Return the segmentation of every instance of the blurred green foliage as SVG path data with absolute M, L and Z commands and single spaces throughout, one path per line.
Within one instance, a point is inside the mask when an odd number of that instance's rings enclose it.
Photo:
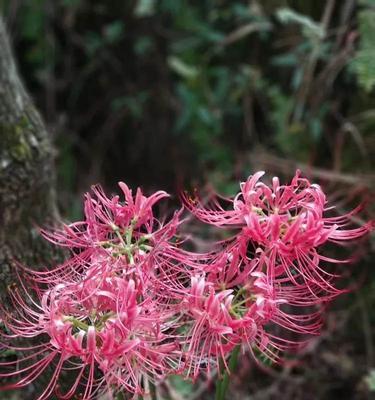
M 371 370 L 369 374 L 365 379 L 370 391 L 375 391 L 375 369 Z
M 374 43 L 375 31 L 375 2 L 371 0 L 362 0 L 364 7 L 358 14 L 359 26 L 359 32 L 361 36 L 360 46 L 352 63 L 353 72 L 358 76 L 358 82 L 363 89 L 369 92 L 375 87 L 375 65 L 374 61 L 375 53 Z
M 372 0 L 333 2 L 333 9 L 329 9 L 330 1 L 243 1 L 206 0 L 199 2 L 184 0 L 141 0 L 125 2 L 107 2 L 80 0 L 59 0 L 55 2 L 2 0 L 2 7 L 21 57 L 21 69 L 49 122 L 55 124 L 63 116 L 68 122 L 57 125 L 57 139 L 65 150 L 68 145 L 72 151 L 60 153 L 61 178 L 67 186 L 79 185 L 79 175 L 72 174 L 72 152 L 78 168 L 90 171 L 91 175 L 102 181 L 125 165 L 131 179 L 164 184 L 193 176 L 211 180 L 224 191 L 230 191 L 230 182 L 252 167 L 248 155 L 255 147 L 264 147 L 286 157 L 330 168 L 363 172 L 373 167 L 368 152 L 374 142 L 369 129 L 360 130 L 357 124 L 373 127 L 375 121 L 371 94 L 375 81 L 374 33 L 375 9 Z M 358 119 L 356 102 L 348 98 L 362 98 L 361 111 L 369 110 Z M 357 158 L 358 150 L 362 156 L 361 163 Z M 172 164 L 176 166 L 173 171 L 168 167 Z

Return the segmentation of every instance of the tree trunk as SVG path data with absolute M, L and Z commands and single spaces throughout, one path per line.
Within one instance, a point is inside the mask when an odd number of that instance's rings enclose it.
M 19 77 L 7 35 L 4 21 L 0 18 L 0 290 L 3 295 L 5 287 L 14 281 L 12 267 L 16 261 L 35 267 L 49 263 L 55 256 L 52 249 L 38 233 L 38 228 L 52 223 L 57 217 L 54 185 L 53 148 L 48 134 L 41 118 L 26 91 Z

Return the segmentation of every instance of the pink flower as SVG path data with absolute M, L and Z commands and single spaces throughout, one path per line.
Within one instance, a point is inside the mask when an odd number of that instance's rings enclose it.
M 308 336 L 319 334 L 321 326 L 321 312 L 319 308 L 309 310 L 306 306 L 312 304 L 297 304 L 289 303 L 284 294 L 290 297 L 290 292 L 283 287 L 281 281 L 270 282 L 266 275 L 260 272 L 252 272 L 244 285 L 238 285 L 229 291 L 220 287 L 214 288 L 214 284 L 205 280 L 204 276 L 196 276 L 192 277 L 190 290 L 185 301 L 185 314 L 186 324 L 189 328 L 183 341 L 183 355 L 185 362 L 185 373 L 195 379 L 203 371 L 210 373 L 211 369 L 219 368 L 222 362 L 226 366 L 226 359 L 236 345 L 245 345 L 258 359 L 260 354 L 274 362 L 280 361 L 280 357 L 285 350 L 301 347 Z
M 186 240 L 178 235 L 182 210 L 175 212 L 167 222 L 155 217 L 153 207 L 168 195 L 161 190 L 146 198 L 139 188 L 134 196 L 124 183 L 119 184 L 125 199 L 122 203 L 118 196 L 107 197 L 99 186 L 93 188 L 93 196 L 86 194 L 84 221 L 65 225 L 54 233 L 42 232 L 48 240 L 71 251 L 70 259 L 52 269 L 38 271 L 22 266 L 18 268 L 20 287 L 9 287 L 13 310 L 0 306 L 0 318 L 3 323 L 1 348 L 15 350 L 18 358 L 13 361 L 0 362 L 0 378 L 12 381 L 1 389 L 22 387 L 37 379 L 49 366 L 53 367 L 52 378 L 37 399 L 48 399 L 55 392 L 59 398 L 68 399 L 80 392 L 83 400 L 93 399 L 103 393 L 113 395 L 122 390 L 136 396 L 143 393 L 149 381 L 156 382 L 172 373 L 196 378 L 202 372 L 209 374 L 213 368 L 228 367 L 226 360 L 236 346 L 247 347 L 257 360 L 262 357 L 278 363 L 285 351 L 299 348 L 312 336 L 320 333 L 325 304 L 344 291 L 334 287 L 338 276 L 326 270 L 325 262 L 340 262 L 322 255 L 320 249 L 326 242 L 337 243 L 361 237 L 373 227 L 372 222 L 358 228 L 347 229 L 354 212 L 338 217 L 326 215 L 334 209 L 327 206 L 325 195 L 319 186 L 312 184 L 297 172 L 290 185 L 280 185 L 278 178 L 274 178 L 270 187 L 259 181 L 264 172 L 258 172 L 241 184 L 239 194 L 223 202 L 215 197 L 206 208 L 199 202 L 185 200 L 188 208 L 200 219 L 207 223 L 230 231 L 232 236 L 214 245 L 214 250 L 201 254 L 182 248 Z M 74 378 L 69 387 L 60 387 L 60 377 L 64 371 L 73 371 Z M 19 345 L 25 339 L 39 344 Z
M 54 284 L 46 290 L 36 289 L 39 300 L 31 300 L 31 295 L 21 281 L 23 294 L 18 288 L 10 292 L 17 313 L 11 313 L 3 309 L 3 322 L 9 334 L 2 334 L 7 339 L 16 339 L 38 338 L 40 345 L 20 347 L 4 343 L 5 347 L 28 353 L 25 357 L 12 362 L 0 363 L 1 369 L 18 366 L 14 371 L 0 374 L 1 378 L 12 377 L 19 379 L 14 383 L 8 384 L 5 388 L 13 389 L 27 385 L 41 375 L 49 365 L 54 364 L 54 371 L 50 382 L 37 400 L 48 399 L 55 390 L 61 398 L 70 398 L 80 390 L 84 399 L 91 399 L 101 391 L 107 391 L 112 386 L 114 391 L 123 390 L 133 393 L 143 393 L 142 380 L 147 376 L 149 380 L 161 379 L 176 363 L 179 357 L 174 340 L 168 333 L 171 327 L 169 307 L 162 308 L 154 304 L 152 298 L 143 293 L 141 289 L 133 279 L 111 272 L 106 275 L 88 274 L 80 282 Z M 76 379 L 63 395 L 58 385 L 60 374 L 67 369 L 75 370 Z M 24 297 L 31 301 L 31 305 L 26 304 Z M 34 284 L 28 276 L 28 286 Z
M 38 347 L 17 347 L 18 352 L 24 350 L 31 353 L 23 359 L 27 367 L 0 376 L 18 378 L 9 388 L 21 387 L 36 379 L 51 364 L 56 363 L 52 379 L 38 399 L 47 399 L 54 390 L 62 398 L 70 398 L 80 390 L 84 399 L 91 399 L 102 391 L 124 391 L 136 394 L 144 391 L 144 379 L 153 381 L 163 378 L 171 369 L 178 370 L 180 366 L 180 354 L 177 342 L 177 329 L 181 327 L 179 305 L 185 292 L 181 283 L 174 287 L 172 283 L 181 280 L 181 274 L 186 274 L 187 268 L 182 266 L 182 262 L 191 258 L 190 254 L 178 248 L 174 239 L 179 225 L 179 213 L 175 213 L 168 223 L 159 222 L 153 215 L 153 206 L 168 194 L 160 191 L 146 198 L 139 189 L 133 199 L 131 190 L 123 183 L 119 183 L 126 200 L 121 204 L 117 195 L 109 199 L 98 186 L 93 188 L 95 199 L 86 194 L 85 207 L 85 221 L 64 225 L 63 230 L 43 234 L 52 242 L 69 248 L 73 254 L 68 260 L 51 270 L 35 271 L 23 266 L 18 266 L 22 273 L 20 280 L 23 291 L 10 292 L 16 313 L 11 313 L 3 309 L 5 326 L 17 340 L 32 338 L 45 341 Z M 62 371 L 71 368 L 75 370 L 76 378 L 72 385 L 62 393 L 58 383 Z M 0 364 L 0 366 L 15 366 L 23 360 Z M 29 293 L 27 286 L 33 289 L 33 293 Z
M 270 277 L 285 276 L 296 285 L 306 284 L 315 290 L 322 290 L 329 294 L 341 292 L 332 286 L 331 282 L 333 275 L 329 273 L 320 265 L 321 261 L 336 263 L 350 261 L 346 260 L 341 261 L 321 255 L 317 248 L 328 242 L 338 243 L 359 238 L 371 230 L 373 226 L 372 221 L 359 228 L 345 229 L 351 222 L 351 217 L 358 209 L 346 215 L 337 217 L 330 217 L 326 215 L 334 207 L 327 207 L 326 197 L 319 185 L 311 184 L 307 179 L 301 178 L 299 170 L 289 185 L 280 185 L 278 178 L 273 178 L 272 185 L 268 186 L 259 180 L 265 173 L 261 171 L 256 173 L 240 185 L 240 192 L 232 199 L 226 199 L 229 209 L 224 208 L 215 197 L 206 209 L 200 201 L 192 201 L 184 200 L 187 206 L 201 221 L 226 229 L 236 229 L 238 233 L 229 240 L 232 246 L 236 246 L 243 258 L 257 258 L 261 268 L 265 267 Z
M 72 280 L 81 279 L 82 272 L 88 269 L 92 272 L 102 268 L 121 270 L 125 274 L 131 274 L 136 269 L 143 269 L 140 275 L 141 281 L 145 275 L 150 279 L 154 274 L 155 267 L 164 262 L 170 266 L 175 265 L 179 269 L 181 263 L 193 258 L 190 254 L 178 248 L 175 238 L 177 229 L 180 224 L 179 218 L 182 211 L 176 212 L 168 222 L 161 222 L 154 216 L 153 208 L 158 201 L 169 195 L 161 190 L 146 198 L 139 188 L 133 198 L 132 191 L 121 181 L 119 185 L 125 195 L 125 202 L 121 203 L 118 196 L 108 198 L 99 186 L 93 187 L 94 197 L 86 193 L 85 206 L 85 220 L 63 225 L 62 229 L 51 232 L 43 230 L 43 234 L 48 240 L 57 245 L 70 248 L 72 255 L 66 262 L 52 269 L 40 272 L 29 271 L 40 283 L 64 280 Z
M 183 341 L 185 343 L 186 371 L 187 375 L 196 378 L 202 370 L 210 371 L 213 367 L 218 368 L 221 360 L 225 360 L 227 356 L 236 344 L 230 340 L 233 333 L 231 326 L 231 319 L 230 310 L 233 297 L 231 290 L 225 290 L 215 293 L 213 286 L 206 282 L 204 277 L 199 277 L 193 276 L 191 279 L 191 286 L 186 301 L 186 312 L 189 318 L 190 329 Z
M 160 229 L 162 224 L 154 217 L 153 210 L 153 206 L 162 199 L 169 196 L 166 192 L 158 191 L 149 197 L 145 197 L 139 188 L 133 198 L 132 192 L 125 183 L 121 182 L 119 184 L 126 200 L 121 204 L 119 196 L 107 197 L 100 186 L 92 186 L 93 198 L 90 194 L 86 194 L 84 208 L 85 220 L 62 226 L 64 229 L 51 232 L 42 230 L 43 235 L 50 241 L 60 246 L 65 246 L 71 248 L 82 248 L 99 246 L 100 247 L 105 246 L 108 241 L 114 244 L 122 244 L 126 240 L 127 236 L 133 238 L 133 240 L 141 240 L 146 241 L 151 239 L 154 232 Z

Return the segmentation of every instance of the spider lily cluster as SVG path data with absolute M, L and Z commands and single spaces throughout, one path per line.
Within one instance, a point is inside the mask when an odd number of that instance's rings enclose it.
M 38 271 L 19 266 L 19 285 L 10 287 L 9 292 L 13 305 L 12 309 L 1 307 L 2 331 L 1 347 L 16 351 L 18 359 L 0 362 L 0 376 L 5 383 L 2 390 L 23 387 L 34 381 L 52 366 L 52 375 L 37 399 L 48 399 L 53 393 L 62 399 L 68 399 L 79 393 L 82 399 L 92 399 L 104 393 L 114 397 L 119 391 L 137 395 L 144 393 L 150 382 L 154 383 L 173 373 L 194 379 L 203 372 L 209 374 L 222 365 L 227 368 L 227 358 L 237 346 L 250 351 L 256 359 L 262 356 L 277 363 L 284 351 L 297 348 L 312 336 L 320 333 L 324 305 L 344 291 L 334 286 L 337 278 L 329 264 L 351 261 L 334 259 L 320 253 L 321 246 L 329 241 L 334 244 L 361 237 L 372 228 L 371 222 L 359 228 L 346 229 L 357 209 L 345 216 L 325 216 L 329 210 L 325 195 L 318 185 L 312 184 L 297 173 L 289 185 L 280 185 L 278 178 L 274 178 L 270 187 L 260 181 L 263 172 L 258 172 L 240 185 L 240 191 L 234 198 L 226 199 L 213 198 L 208 204 L 184 196 L 184 206 L 202 222 L 224 230 L 226 239 L 215 244 L 211 252 L 200 254 L 187 250 L 179 233 L 182 210 L 178 211 L 167 221 L 156 220 L 153 207 L 168 194 L 161 190 L 146 198 L 138 188 L 136 195 L 123 183 L 119 183 L 124 199 L 106 196 L 100 187 L 96 187 L 85 197 L 84 220 L 64 226 L 58 231 L 42 232 L 48 241 L 70 249 L 70 259 L 53 269 Z M 66 370 L 71 377 L 69 383 L 60 384 Z

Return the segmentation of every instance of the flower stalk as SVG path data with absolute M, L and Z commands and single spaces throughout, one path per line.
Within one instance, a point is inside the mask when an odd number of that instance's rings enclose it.
M 221 375 L 220 373 L 221 378 L 218 382 L 216 388 L 216 395 L 215 400 L 224 400 L 229 386 L 230 377 L 236 370 L 241 347 L 238 344 L 233 350 L 230 356 L 227 369 L 223 364 L 222 368 Z

